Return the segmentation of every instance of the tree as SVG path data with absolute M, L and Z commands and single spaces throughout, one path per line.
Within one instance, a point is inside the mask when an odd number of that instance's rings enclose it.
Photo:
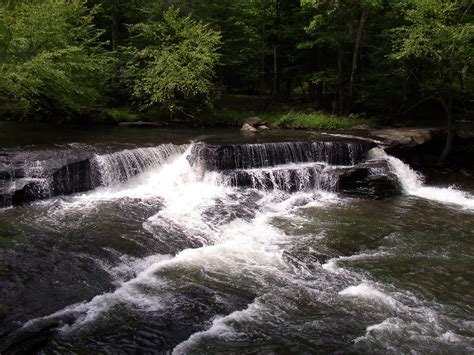
M 14 102 L 16 114 L 54 113 L 66 116 L 79 113 L 100 102 L 102 98 L 103 84 L 107 82 L 108 57 L 103 53 L 99 37 L 102 33 L 93 26 L 93 13 L 85 7 L 85 1 L 79 0 L 62 1 L 46 0 L 41 2 L 20 1 L 13 6 L 0 6 L 0 13 L 0 59 L 0 96 L 5 100 Z
M 188 16 L 184 17 L 179 15 L 179 10 L 171 8 L 164 13 L 162 21 L 150 21 L 133 25 L 132 30 L 143 47 L 139 49 L 129 48 L 131 59 L 125 74 L 131 81 L 133 95 L 139 102 L 143 108 L 157 103 L 171 112 L 189 113 L 198 110 L 204 106 L 210 106 L 215 98 L 217 90 L 215 83 L 215 71 L 219 58 L 220 34 L 201 22 L 196 22 Z
M 474 1 L 454 0 L 450 1 L 438 0 L 410 0 L 402 3 L 406 24 L 395 29 L 393 33 L 394 52 L 389 56 L 395 61 L 408 67 L 419 85 L 419 89 L 423 99 L 433 98 L 439 101 L 446 115 L 447 129 L 447 135 L 446 144 L 440 158 L 440 164 L 447 159 L 451 147 L 454 134 L 454 127 L 453 106 L 454 96 L 459 97 L 465 92 L 466 83 L 472 80 L 472 72 L 474 61 L 474 51 L 473 47 L 474 35 L 474 27 L 471 9 Z
M 362 57 L 361 53 L 364 46 L 364 38 L 369 17 L 384 7 L 381 0 L 352 0 L 343 2 L 335 0 L 301 0 L 304 7 L 312 13 L 312 18 L 307 30 L 311 40 L 301 43 L 300 48 L 315 48 L 317 52 L 317 68 L 310 76 L 312 83 L 317 85 L 319 92 L 319 99 L 322 100 L 321 93 L 323 87 L 333 91 L 333 100 L 332 111 L 348 115 L 352 109 L 354 99 L 356 95 L 356 85 L 360 80 L 359 70 Z M 323 57 L 320 53 L 330 50 L 332 58 Z

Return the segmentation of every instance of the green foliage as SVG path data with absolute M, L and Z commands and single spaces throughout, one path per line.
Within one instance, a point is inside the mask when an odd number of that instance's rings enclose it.
M 218 50 L 220 43 L 220 34 L 202 23 L 194 21 L 189 16 L 181 17 L 177 9 L 171 8 L 164 13 L 163 20 L 159 22 L 140 23 L 133 26 L 132 30 L 147 44 L 143 49 L 131 49 L 132 60 L 129 64 L 127 70 L 127 77 L 137 78 L 133 81 L 133 95 L 141 104 L 142 108 L 157 104 L 162 105 L 172 112 L 194 110 L 202 106 L 211 106 L 217 94 L 216 87 L 214 83 L 215 71 L 219 58 Z
M 375 123 L 375 119 L 370 119 L 362 118 L 356 115 L 347 117 L 332 116 L 321 112 L 307 113 L 290 111 L 282 116 L 276 123 L 278 126 L 299 129 L 329 130 L 337 129 L 352 128 L 359 125 L 371 125 Z
M 131 113 L 129 109 L 125 108 L 112 108 L 110 109 L 106 109 L 104 112 L 106 118 L 112 120 L 117 123 L 124 122 L 134 122 L 142 120 L 142 116 L 138 114 L 134 113 Z
M 393 36 L 394 50 L 389 57 L 405 65 L 416 69 L 419 75 L 418 80 L 422 90 L 441 95 L 454 91 L 462 91 L 463 83 L 472 79 L 472 71 L 474 63 L 474 24 L 468 14 L 471 4 L 461 0 L 453 1 L 431 0 L 414 0 L 405 2 L 400 10 L 404 11 L 407 24 L 393 30 Z
M 0 64 L 0 101 L 15 102 L 17 113 L 29 114 L 54 112 L 69 115 L 83 111 L 100 102 L 103 91 L 103 85 L 106 81 L 109 59 L 102 52 L 98 38 L 102 33 L 93 26 L 93 15 L 85 6 L 85 1 L 80 0 L 62 1 L 46 0 L 41 2 L 25 1 L 19 2 L 14 8 L 0 7 L 0 37 L 2 60 Z
M 363 115 L 352 114 L 348 117 L 333 116 L 322 112 L 314 112 L 292 111 L 281 110 L 262 112 L 245 110 L 227 109 L 220 108 L 201 116 L 201 122 L 207 125 L 236 126 L 241 126 L 246 118 L 257 116 L 263 119 L 271 125 L 275 125 L 283 128 L 300 129 L 328 130 L 337 129 L 344 129 L 352 128 L 359 125 L 372 125 L 376 123 L 375 118 L 367 118 Z
M 0 116 L 16 115 L 70 117 L 87 112 L 91 108 L 103 108 L 106 116 L 116 121 L 135 120 L 135 115 L 106 107 L 128 107 L 133 112 L 159 112 L 159 117 L 176 118 L 191 117 L 195 123 L 202 116 L 208 124 L 220 120 L 237 125 L 241 120 L 240 112 L 264 109 L 266 101 L 280 107 L 306 107 L 335 114 L 366 112 L 395 119 L 402 118 L 430 96 L 457 106 L 455 113 L 460 117 L 474 110 L 473 42 L 474 4 L 468 0 L 346 0 L 132 0 L 12 0 L 0 2 Z M 290 114 L 285 120 L 296 126 L 330 127 L 351 125 L 320 118 L 294 117 Z M 225 96 L 236 95 L 255 98 L 243 101 L 237 111 L 211 108 L 221 93 Z M 423 109 L 426 116 L 435 117 L 441 111 L 439 103 Z M 266 119 L 279 120 L 281 112 Z

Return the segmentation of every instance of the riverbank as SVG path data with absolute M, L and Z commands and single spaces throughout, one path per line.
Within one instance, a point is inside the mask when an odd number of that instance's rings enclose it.
M 146 122 L 150 125 L 162 126 L 209 127 L 238 127 L 242 125 L 247 117 L 260 117 L 275 128 L 321 130 L 348 129 L 358 127 L 375 127 L 378 123 L 377 119 L 363 115 L 337 116 L 322 112 L 309 109 L 304 110 L 286 109 L 281 108 L 274 110 L 261 111 L 255 110 L 239 110 L 221 107 L 209 112 L 204 112 L 195 116 L 180 114 L 166 116 L 157 112 L 139 113 L 135 113 L 125 108 L 108 109 L 101 113 L 103 122 L 124 125 L 132 125 L 137 122 Z

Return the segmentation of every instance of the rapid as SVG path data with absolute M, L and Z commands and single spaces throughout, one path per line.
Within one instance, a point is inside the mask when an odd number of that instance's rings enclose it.
M 22 206 L 0 210 L 0 233 L 7 242 L 0 251 L 2 303 L 0 310 L 0 353 L 36 352 L 100 352 L 245 353 L 344 352 L 367 353 L 466 353 L 474 351 L 474 312 L 473 276 L 474 195 L 448 186 L 425 186 L 422 177 L 406 164 L 377 147 L 364 150 L 357 144 L 330 143 L 306 145 L 283 143 L 252 144 L 210 154 L 201 143 L 168 144 L 96 154 L 92 161 L 101 182 L 93 190 L 65 196 L 56 196 Z M 368 200 L 339 195 L 334 171 L 365 161 L 384 161 L 401 185 L 402 194 L 388 199 Z M 230 167 L 218 165 L 230 156 L 237 157 Z

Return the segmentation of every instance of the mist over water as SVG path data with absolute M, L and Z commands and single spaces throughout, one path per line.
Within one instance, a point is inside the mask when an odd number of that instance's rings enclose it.
M 0 261 L 17 275 L 17 280 L 5 274 L 2 278 L 8 307 L 18 310 L 19 314 L 1 317 L 10 324 L 2 328 L 4 352 L 36 349 L 47 352 L 123 351 L 171 351 L 175 354 L 209 352 L 390 352 L 469 352 L 474 350 L 474 332 L 472 290 L 472 247 L 474 198 L 469 193 L 450 188 L 426 187 L 418 175 L 402 162 L 378 149 L 371 150 L 369 158 L 387 160 L 403 186 L 404 195 L 386 200 L 376 201 L 343 198 L 319 180 L 322 172 L 338 165 L 323 155 L 309 165 L 305 155 L 288 165 L 267 166 L 270 149 L 255 169 L 245 169 L 255 184 L 247 188 L 235 187 L 230 174 L 193 161 L 196 145 L 169 145 L 96 156 L 103 185 L 90 192 L 56 198 L 0 212 L 0 227 L 28 236 L 28 244 L 19 243 L 7 251 Z M 26 293 L 15 300 L 13 294 L 37 286 L 39 309 L 24 306 L 34 303 Z M 46 282 L 56 295 L 46 303 L 37 279 Z M 296 170 L 301 182 L 290 187 L 290 170 Z M 28 279 L 18 267 L 22 258 L 29 264 Z M 65 284 L 72 279 L 75 285 Z

